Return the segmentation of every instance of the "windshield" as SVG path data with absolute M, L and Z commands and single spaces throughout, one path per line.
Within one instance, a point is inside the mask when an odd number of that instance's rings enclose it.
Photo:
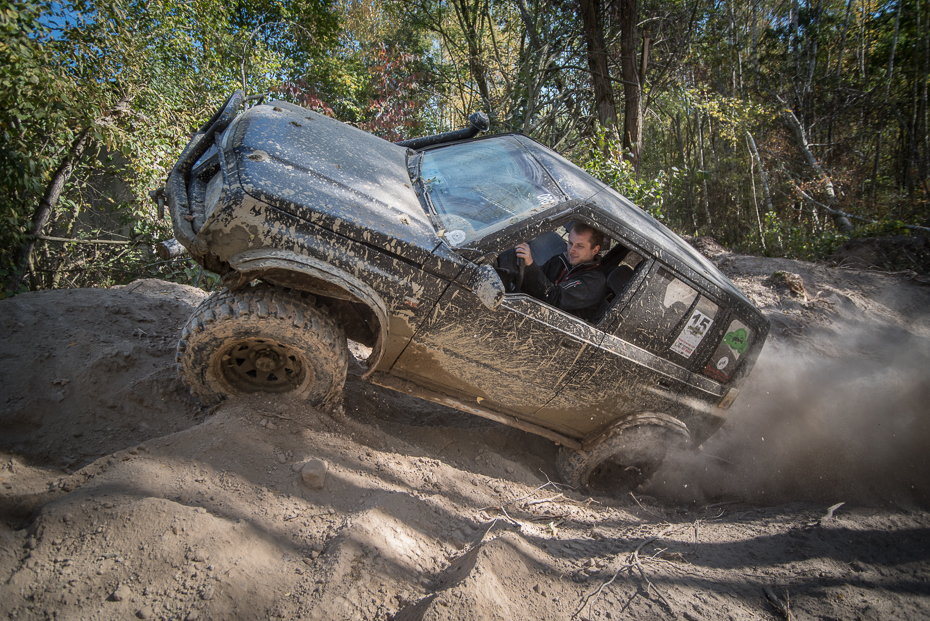
M 426 194 L 444 228 L 440 232 L 452 246 L 461 246 L 526 217 L 564 199 L 558 187 L 549 175 L 518 141 L 508 135 L 426 151 L 423 156 L 420 175 Z

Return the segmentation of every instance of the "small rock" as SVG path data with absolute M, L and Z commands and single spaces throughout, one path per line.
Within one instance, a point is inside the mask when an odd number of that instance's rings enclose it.
M 202 600 L 209 600 L 213 599 L 214 595 L 214 590 L 212 586 L 207 586 L 201 591 L 200 596 Z
M 266 425 L 265 424 L 266 429 L 271 430 L 275 430 L 277 427 L 273 422 L 269 421 L 268 421 Z
M 153 618 L 154 613 L 151 607 L 147 606 L 144 606 L 136 612 L 136 616 L 140 619 L 144 620 Z
M 65 513 L 62 518 L 63 522 L 67 523 L 71 523 L 72 522 L 74 518 L 73 514 L 69 513 Z
M 267 418 L 264 418 L 260 420 L 259 425 L 266 428 L 269 422 Z
M 35 537 L 30 537 L 26 540 L 25 545 L 26 549 L 32 550 L 36 549 L 37 545 L 37 541 Z
M 206 561 L 207 557 L 202 551 L 198 550 L 193 550 L 190 555 L 190 559 L 194 562 L 201 563 Z
M 125 584 L 120 584 L 114 592 L 110 595 L 109 600 L 116 602 L 128 600 L 132 594 L 129 588 Z
M 788 289 L 793 297 L 799 297 L 803 299 L 806 304 L 808 298 L 802 278 L 799 274 L 788 272 L 777 271 L 772 274 L 771 280 L 776 286 L 780 286 Z
M 185 621 L 198 621 L 200 618 L 199 610 L 193 609 L 185 616 Z
M 311 459 L 303 464 L 301 471 L 301 476 L 303 483 L 312 489 L 319 490 L 323 489 L 325 482 L 325 477 L 328 467 L 325 461 L 318 459 Z

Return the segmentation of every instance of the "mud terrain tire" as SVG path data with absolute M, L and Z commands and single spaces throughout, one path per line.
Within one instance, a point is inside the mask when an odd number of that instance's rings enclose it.
M 648 480 L 662 464 L 669 448 L 683 443 L 690 438 L 686 428 L 651 422 L 647 419 L 621 427 L 590 450 L 577 451 L 563 446 L 559 450 L 556 462 L 557 470 L 566 483 L 577 489 L 606 494 L 615 494 L 634 489 Z
M 315 305 L 313 295 L 259 283 L 234 294 L 225 289 L 208 297 L 196 310 L 183 328 L 177 351 L 178 373 L 193 395 L 209 406 L 231 396 L 260 392 L 286 393 L 317 407 L 331 407 L 343 389 L 348 365 L 348 350 L 343 328 L 326 311 Z

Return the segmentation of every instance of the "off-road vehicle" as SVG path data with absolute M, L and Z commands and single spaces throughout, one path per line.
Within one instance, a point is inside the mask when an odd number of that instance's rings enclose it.
M 178 344 L 178 371 L 195 396 L 207 404 L 250 392 L 291 393 L 320 408 L 338 401 L 348 369 L 347 338 L 370 348 L 365 375 L 370 382 L 544 436 L 561 445 L 556 467 L 570 485 L 599 489 L 638 484 L 655 470 L 671 445 L 698 445 L 720 427 L 768 334 L 768 322 L 746 297 L 704 257 L 630 201 L 541 144 L 519 133 L 474 137 L 487 127 L 487 116 L 473 115 L 466 130 L 394 143 L 287 102 L 249 102 L 237 91 L 194 136 L 168 178 L 165 191 L 176 236 L 200 265 L 222 276 L 225 289 L 208 297 L 190 318 Z M 520 268 L 513 247 L 526 240 L 539 264 L 565 249 L 567 230 L 578 221 L 604 233 L 610 242 L 600 264 L 609 285 L 599 315 L 590 323 L 520 292 Z

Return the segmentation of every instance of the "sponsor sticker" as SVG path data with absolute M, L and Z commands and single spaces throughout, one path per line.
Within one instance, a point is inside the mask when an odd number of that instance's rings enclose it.
M 708 331 L 713 322 L 712 318 L 706 315 L 699 310 L 695 310 L 682 331 L 670 349 L 674 352 L 686 358 L 690 357 L 701 342 Z

